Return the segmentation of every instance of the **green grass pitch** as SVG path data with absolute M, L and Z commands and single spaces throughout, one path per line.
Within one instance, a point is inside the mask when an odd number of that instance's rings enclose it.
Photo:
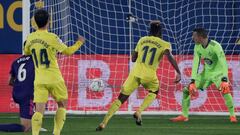
M 103 118 L 103 115 L 90 115 L 92 116 L 84 115 L 76 115 L 72 116 L 68 116 L 63 129 L 62 135 L 240 135 L 240 123 L 235 124 L 229 122 L 228 116 L 191 116 L 189 122 L 179 123 L 173 123 L 169 121 L 169 118 L 174 117 L 172 116 L 157 115 L 153 116 L 143 116 L 143 125 L 139 127 L 135 125 L 134 119 L 129 115 L 115 115 L 110 121 L 107 127 L 103 131 L 99 132 L 95 131 L 96 126 L 100 123 Z M 52 135 L 53 123 L 53 116 L 45 116 L 43 123 L 43 127 L 48 129 L 48 132 L 41 132 L 40 135 Z M 15 114 L 0 114 L 0 123 L 8 123 L 19 122 L 19 120 Z M 0 132 L 0 135 L 31 135 L 31 133 L 10 133 Z

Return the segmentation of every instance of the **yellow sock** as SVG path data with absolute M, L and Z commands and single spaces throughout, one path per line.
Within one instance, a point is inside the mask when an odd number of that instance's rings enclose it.
M 32 135 L 39 135 L 39 131 L 42 125 L 42 121 L 43 115 L 39 112 L 35 112 L 33 116 L 32 117 L 32 121 L 31 119 L 32 123 Z
M 64 108 L 59 108 L 56 113 L 56 114 L 54 118 L 54 135 L 60 135 L 62 129 L 66 118 L 66 109 Z
M 146 109 L 154 100 L 156 98 L 156 94 L 152 93 L 147 93 L 149 94 L 145 97 L 143 102 L 138 110 L 139 114 L 140 113 Z
M 107 114 L 106 114 L 102 123 L 106 125 L 107 125 L 108 122 L 115 112 L 119 109 L 121 105 L 121 101 L 117 99 L 118 100 L 115 100 L 109 109 Z

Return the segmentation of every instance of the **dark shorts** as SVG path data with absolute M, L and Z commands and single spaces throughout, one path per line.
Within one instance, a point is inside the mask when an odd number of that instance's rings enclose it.
M 19 105 L 19 109 L 20 117 L 23 118 L 27 119 L 31 119 L 34 112 L 34 104 L 32 99 L 20 100 L 18 100 L 14 99 L 16 103 L 20 104 Z

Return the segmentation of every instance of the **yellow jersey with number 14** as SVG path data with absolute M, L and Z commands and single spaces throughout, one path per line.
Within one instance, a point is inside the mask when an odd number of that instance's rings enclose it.
M 35 82 L 33 83 L 42 84 L 50 84 L 59 82 L 64 80 L 60 71 L 57 60 L 56 56 L 57 52 L 61 52 L 68 48 L 60 39 L 58 36 L 45 30 L 36 30 L 38 31 L 32 33 L 27 37 L 26 44 L 24 49 L 24 53 L 27 55 L 31 54 L 34 62 L 35 70 Z
M 139 40 L 135 49 L 135 52 L 138 52 L 138 56 L 134 66 L 132 70 L 133 74 L 137 77 L 141 78 L 142 79 L 149 79 L 151 80 L 156 78 L 157 77 L 156 72 L 160 61 L 166 49 L 169 49 L 171 52 L 171 45 L 170 43 L 165 41 L 158 37 L 152 36 L 146 36 L 144 37 L 143 37 Z

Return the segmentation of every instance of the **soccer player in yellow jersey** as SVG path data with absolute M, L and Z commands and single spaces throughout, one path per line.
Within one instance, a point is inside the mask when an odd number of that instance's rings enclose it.
M 70 47 L 68 47 L 60 40 L 58 36 L 54 34 L 47 31 L 49 24 L 50 17 L 47 11 L 40 9 L 34 14 L 34 18 L 38 27 L 38 30 L 30 34 L 27 38 L 25 47 L 24 51 L 26 55 L 32 55 L 34 63 L 35 69 L 34 92 L 34 101 L 36 104 L 36 111 L 32 118 L 32 135 L 38 135 L 42 124 L 42 120 L 45 109 L 45 105 L 48 99 L 50 93 L 56 101 L 58 106 L 54 120 L 54 128 L 53 135 L 60 135 L 64 122 L 66 118 L 66 109 L 68 97 L 68 94 L 66 86 L 58 65 L 56 55 L 59 51 L 63 54 L 70 55 L 77 51 L 86 40 L 80 36 L 78 40 L 75 44 Z
M 147 108 L 157 96 L 159 89 L 159 81 L 156 72 L 160 61 L 165 54 L 168 59 L 177 72 L 176 78 L 175 82 L 177 83 L 181 80 L 181 76 L 180 71 L 176 62 L 171 52 L 171 44 L 161 39 L 162 34 L 162 30 L 161 26 L 160 21 L 151 21 L 150 26 L 150 31 L 149 36 L 142 37 L 139 41 L 132 56 L 132 60 L 135 64 L 129 75 L 127 79 L 124 83 L 121 91 L 117 99 L 113 103 L 109 109 L 103 120 L 100 124 L 96 129 L 96 131 L 100 131 L 104 129 L 110 119 L 113 115 L 128 98 L 133 91 L 141 84 L 144 88 L 148 90 L 148 94 L 139 108 L 134 114 L 133 116 L 136 120 L 136 125 L 142 125 L 141 112 Z

